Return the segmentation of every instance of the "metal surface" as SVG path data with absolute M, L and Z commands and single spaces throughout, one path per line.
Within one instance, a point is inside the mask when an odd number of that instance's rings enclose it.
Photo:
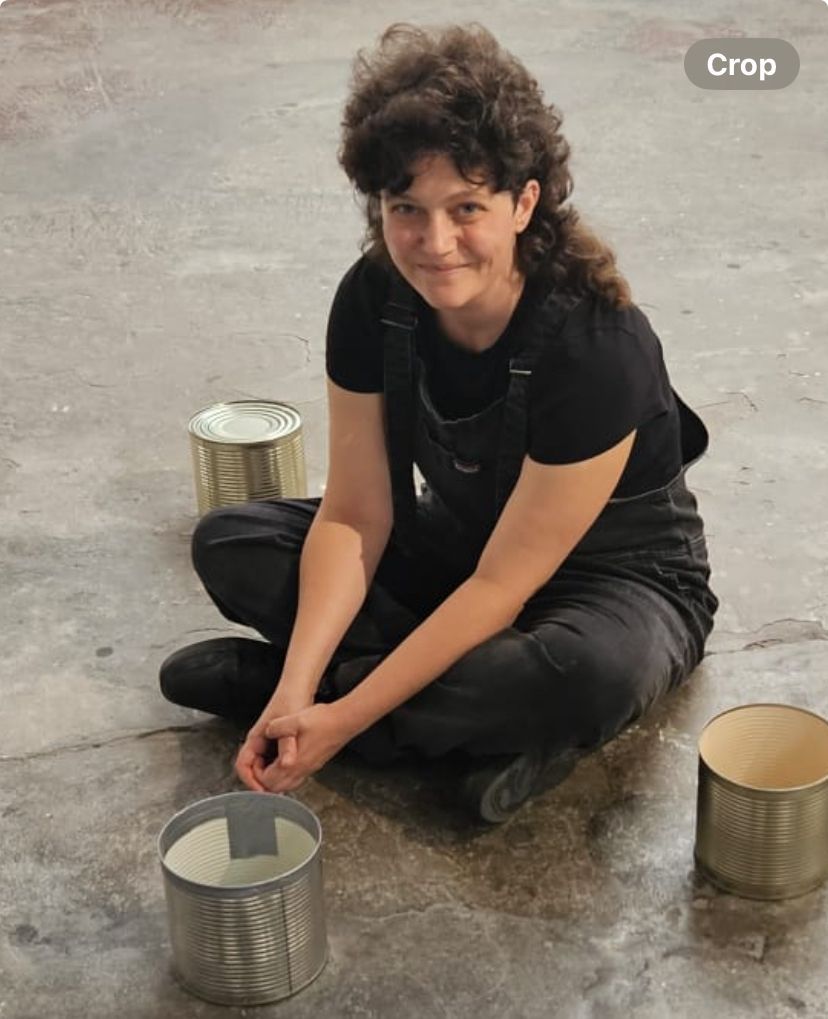
M 243 400 L 215 404 L 198 411 L 188 423 L 199 514 L 217 507 L 258 499 L 307 496 L 307 487 L 301 417 L 296 409 L 287 404 L 260 400 Z
M 701 872 L 722 889 L 748 898 L 779 899 L 797 896 L 818 887 L 828 875 L 828 721 L 805 709 L 779 704 L 755 704 L 734 708 L 713 718 L 704 729 L 699 740 L 699 768 L 695 860 Z
M 175 969 L 183 985 L 200 997 L 213 1002 L 246 1006 L 266 1003 L 292 995 L 312 981 L 324 967 L 327 951 L 321 863 L 321 826 L 313 812 L 289 797 L 240 791 L 199 801 L 174 816 L 160 833 L 159 844 Z

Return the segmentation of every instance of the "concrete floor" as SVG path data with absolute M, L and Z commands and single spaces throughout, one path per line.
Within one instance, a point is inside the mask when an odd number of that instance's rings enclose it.
M 181 644 L 226 631 L 188 566 L 188 535 L 196 519 L 185 420 L 207 402 L 253 395 L 290 400 L 303 411 L 312 492 L 324 479 L 323 337 L 331 290 L 357 252 L 359 217 L 334 157 L 350 57 L 392 20 L 443 21 L 444 5 L 303 0 L 6 0 L 0 11 L 0 486 L 2 681 L 0 728 L 0 1019 L 239 1015 L 189 997 L 172 979 L 155 837 L 170 814 L 195 799 L 233 788 L 234 735 L 222 725 L 164 703 L 155 686 L 159 660 Z M 704 415 L 713 436 L 711 452 L 689 475 L 706 519 L 721 609 L 708 657 L 691 684 L 500 829 L 474 830 L 450 813 L 427 777 L 402 770 L 384 775 L 345 760 L 333 763 L 300 793 L 323 823 L 331 960 L 315 984 L 260 1016 L 489 1019 L 828 1016 L 825 891 L 773 905 L 720 894 L 693 872 L 697 733 L 712 714 L 742 701 L 783 700 L 828 714 L 828 538 L 828 397 L 825 341 L 828 183 L 824 110 L 828 8 L 817 0 L 553 2 L 461 0 L 450 9 L 453 20 L 481 19 L 533 69 L 566 116 L 579 209 L 615 246 L 639 302 L 662 337 L 674 385 Z M 781 92 L 702 92 L 687 83 L 681 61 L 693 40 L 729 34 L 787 39 L 803 64 L 795 85 Z

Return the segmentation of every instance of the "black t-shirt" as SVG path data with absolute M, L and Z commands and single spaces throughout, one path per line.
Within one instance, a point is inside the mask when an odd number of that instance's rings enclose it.
M 505 394 L 509 379 L 509 359 L 517 353 L 536 316 L 545 316 L 555 325 L 533 371 L 529 389 L 528 456 L 542 464 L 566 464 L 590 458 L 612 447 L 633 429 L 638 429 L 630 458 L 612 497 L 628 497 L 666 485 L 681 469 L 679 419 L 659 341 L 643 312 L 634 305 L 617 310 L 596 297 L 585 297 L 567 313 L 561 326 L 559 315 L 550 315 L 550 295 L 538 286 L 527 284 L 504 332 L 492 346 L 481 352 L 469 351 L 444 336 L 433 310 L 417 295 L 416 349 L 425 367 L 427 388 L 435 409 L 447 420 L 471 416 Z M 378 320 L 388 296 L 389 278 L 386 268 L 363 256 L 345 274 L 334 297 L 327 328 L 326 371 L 333 383 L 355 392 L 383 391 L 383 337 L 385 329 Z

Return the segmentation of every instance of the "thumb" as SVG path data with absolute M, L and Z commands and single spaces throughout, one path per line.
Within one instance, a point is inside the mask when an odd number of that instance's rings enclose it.
M 298 735 L 299 728 L 297 716 L 286 716 L 273 719 L 268 723 L 265 732 L 267 737 L 273 740 L 279 740 L 287 736 L 294 736 Z

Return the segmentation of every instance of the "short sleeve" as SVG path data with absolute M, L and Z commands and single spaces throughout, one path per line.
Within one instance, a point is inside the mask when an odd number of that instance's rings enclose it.
M 383 388 L 383 362 L 381 329 L 379 319 L 387 288 L 387 281 L 380 267 L 363 257 L 348 270 L 339 284 L 332 303 L 327 324 L 325 357 L 327 375 L 337 385 L 355 392 L 381 392 Z
M 528 453 L 534 461 L 547 464 L 565 464 L 591 458 L 614 446 L 626 435 L 670 409 L 670 387 L 660 342 L 642 312 L 633 306 L 627 309 L 605 309 L 585 315 L 574 315 L 538 360 L 530 385 L 529 435 Z

